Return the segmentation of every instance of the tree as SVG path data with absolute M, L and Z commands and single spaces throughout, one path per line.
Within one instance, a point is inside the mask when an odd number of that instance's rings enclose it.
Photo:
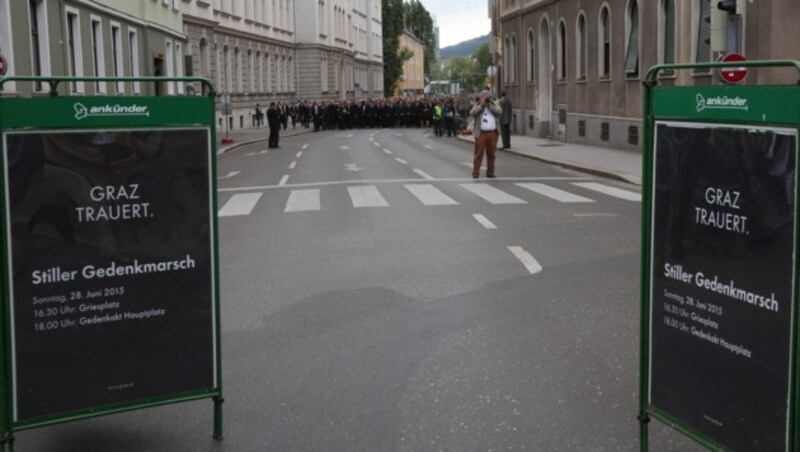
M 382 21 L 383 43 L 384 81 L 384 96 L 391 97 L 395 91 L 399 79 L 402 74 L 403 68 L 403 62 L 402 57 L 399 52 L 399 38 L 403 31 L 404 26 L 403 17 L 403 5 L 402 0 L 382 0 Z
M 490 52 L 489 45 L 487 42 L 478 48 L 472 55 L 472 57 L 476 62 L 478 71 L 485 73 L 488 67 L 492 65 L 492 56 Z
M 430 14 L 418 0 L 411 0 L 403 5 L 403 10 L 405 27 L 419 40 L 423 43 L 425 52 L 424 57 L 424 73 L 429 75 L 432 66 L 436 59 L 436 41 L 433 26 L 433 20 Z
M 479 71 L 477 62 L 473 58 L 458 57 L 450 60 L 449 66 L 445 69 L 445 73 L 449 73 L 449 79 L 460 83 L 462 88 L 469 92 L 474 92 L 482 89 L 482 82 L 484 78 L 485 69 L 483 73 Z

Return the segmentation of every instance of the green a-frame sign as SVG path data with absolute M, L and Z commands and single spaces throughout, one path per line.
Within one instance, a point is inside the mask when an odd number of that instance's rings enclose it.
M 0 255 L 3 260 L 0 288 L 3 302 L 0 312 L 0 422 L 3 450 L 14 450 L 14 432 L 63 422 L 172 403 L 209 398 L 214 400 L 214 438 L 222 439 L 222 390 L 217 227 L 214 92 L 207 79 L 154 77 L 112 78 L 8 77 L 0 81 L 36 81 L 50 84 L 51 96 L 35 98 L 0 98 L 0 212 Z M 206 95 L 173 97 L 81 96 L 57 96 L 58 84 L 78 81 L 128 83 L 200 83 Z
M 797 173 L 800 114 L 800 86 L 661 86 L 659 76 L 666 71 L 718 69 L 733 66 L 800 71 L 800 63 L 792 61 L 757 61 L 750 62 L 657 66 L 650 69 L 645 80 L 644 113 L 641 326 L 640 437 L 641 451 L 649 450 L 648 421 L 658 419 L 713 450 L 798 450 L 798 383 L 797 367 L 798 195 Z

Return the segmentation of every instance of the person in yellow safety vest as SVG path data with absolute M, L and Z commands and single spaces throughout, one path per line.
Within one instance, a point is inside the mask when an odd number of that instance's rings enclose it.
M 432 119 L 434 130 L 435 135 L 441 137 L 443 133 L 442 129 L 443 109 L 441 101 L 437 100 L 435 105 L 433 108 L 433 112 Z

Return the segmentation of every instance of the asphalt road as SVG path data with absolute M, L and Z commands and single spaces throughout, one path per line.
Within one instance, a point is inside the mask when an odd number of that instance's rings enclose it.
M 16 437 L 19 450 L 64 451 L 291 451 L 638 450 L 638 391 L 640 204 L 637 187 L 558 168 L 501 152 L 495 179 L 471 179 L 471 145 L 452 138 L 434 138 L 424 129 L 385 129 L 313 133 L 282 139 L 280 149 L 267 150 L 265 143 L 243 146 L 219 158 L 219 186 L 225 438 L 221 443 L 211 440 L 211 401 L 191 402 L 23 432 Z M 651 450 L 701 450 L 674 432 L 656 423 L 651 426 Z

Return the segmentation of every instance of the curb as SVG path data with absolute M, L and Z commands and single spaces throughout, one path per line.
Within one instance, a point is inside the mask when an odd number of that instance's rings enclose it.
M 265 141 L 269 138 L 265 138 L 255 139 L 238 142 L 233 144 L 218 148 L 216 155 L 219 156 L 224 154 L 241 146 L 247 145 L 259 142 Z M 313 130 L 300 131 L 300 132 L 289 135 L 285 135 L 284 137 L 291 137 L 301 135 L 308 133 L 313 132 Z
M 504 152 L 554 165 L 557 165 L 563 168 L 584 172 L 590 174 L 609 178 L 634 185 L 641 186 L 642 182 L 640 177 L 630 174 L 617 172 L 584 164 L 570 162 L 512 150 L 502 150 L 498 149 L 498 151 Z M 459 137 L 460 140 L 472 143 L 474 143 L 474 140 Z

